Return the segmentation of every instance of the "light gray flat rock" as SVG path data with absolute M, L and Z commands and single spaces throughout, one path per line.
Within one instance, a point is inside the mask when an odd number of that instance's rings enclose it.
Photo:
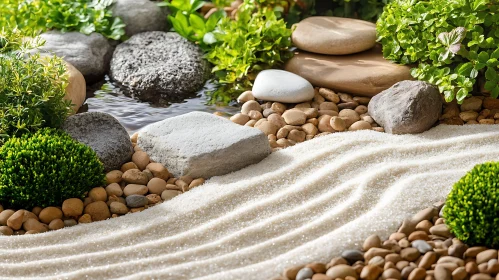
M 172 173 L 176 176 L 183 176 L 187 175 L 196 178 L 200 177 L 207 178 L 233 172 L 260 161 L 270 154 L 271 150 L 266 135 L 258 129 L 234 124 L 230 120 L 207 113 L 199 112 L 192 112 L 183 115 L 161 121 L 150 125 L 141 130 L 138 137 L 138 144 L 154 161 L 162 163 Z

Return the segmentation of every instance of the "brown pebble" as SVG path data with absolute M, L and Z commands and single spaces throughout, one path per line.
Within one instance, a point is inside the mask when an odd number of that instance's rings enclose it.
M 18 210 L 9 217 L 7 221 L 7 226 L 8 226 L 14 230 L 18 230 L 21 229 L 23 221 L 24 215 L 24 211 L 26 210 Z
M 452 280 L 464 280 L 468 275 L 465 268 L 464 267 L 460 267 L 458 268 L 452 272 Z
M 40 223 L 38 220 L 31 218 L 29 219 L 23 223 L 23 229 L 26 231 L 31 231 L 33 230 L 39 232 L 37 233 L 45 232 L 48 230 L 48 226 L 45 224 Z
M 142 151 L 136 151 L 132 156 L 132 162 L 136 164 L 139 170 L 140 168 L 141 172 L 142 170 L 146 169 L 147 165 L 150 163 L 150 159 L 146 152 Z
M 392 268 L 396 268 L 396 265 L 392 262 L 388 262 L 390 261 L 386 262 L 383 268 L 385 270 L 391 269 Z
M 7 221 L 15 212 L 16 211 L 9 209 L 3 210 L 5 211 L 0 212 L 0 226 L 7 226 Z
M 0 235 L 3 235 L 8 236 L 13 235 L 14 232 L 10 227 L 6 226 L 0 226 Z
M 364 241 L 362 249 L 365 251 L 367 251 L 372 248 L 377 248 L 381 247 L 381 240 L 378 235 L 371 235 Z
M 426 252 L 419 263 L 418 267 L 426 269 L 430 269 L 432 265 L 436 263 L 437 259 L 438 258 L 436 253 L 432 251 Z
M 410 274 L 416 267 L 412 266 L 407 266 L 401 270 L 401 277 L 404 279 L 408 279 L 408 278 Z
M 31 211 L 34 215 L 39 216 L 40 212 L 44 209 L 41 207 L 38 206 L 34 207 Z
M 48 226 L 49 229 L 52 230 L 57 230 L 63 228 L 65 226 L 63 220 L 61 219 L 53 219 Z
M 397 242 L 401 240 L 406 237 L 406 234 L 399 232 L 395 232 L 397 233 L 392 233 L 389 238 L 389 240 L 396 240 Z
M 313 272 L 316 273 L 325 273 L 327 271 L 326 266 L 325 264 L 321 263 L 309 263 L 311 264 L 307 264 L 305 267 L 312 269 Z
M 362 269 L 362 270 L 360 274 L 360 278 L 364 280 L 375 280 L 383 273 L 383 269 L 378 266 L 368 265 Z
M 420 253 L 418 250 L 419 249 L 414 248 L 410 247 L 412 248 L 406 248 L 402 250 L 400 254 L 403 259 L 408 261 L 411 262 L 417 260 L 421 254 Z
M 196 178 L 198 179 L 194 179 L 189 185 L 189 190 L 193 188 L 197 187 L 205 183 L 205 179 L 203 178 Z
M 151 171 L 154 177 L 159 178 L 164 180 L 168 180 L 171 175 L 170 174 L 166 167 L 165 167 L 160 163 L 149 163 L 146 167 L 147 170 Z
M 498 258 L 498 254 L 497 250 L 493 249 L 488 249 L 477 254 L 476 256 L 476 260 L 477 264 L 480 264 L 485 263 L 492 259 L 496 258 L 496 259 Z
M 296 266 L 287 268 L 284 272 L 284 276 L 289 279 L 295 279 L 299 270 L 300 270 L 305 266 L 299 265 L 301 266 Z
M 426 275 L 426 270 L 422 268 L 415 268 L 409 275 L 408 280 L 421 280 L 425 279 Z
M 396 263 L 396 267 L 399 271 L 403 271 L 401 270 L 409 265 L 409 262 L 407 261 L 398 261 L 400 262 Z
M 43 223 L 48 224 L 53 220 L 58 219 L 62 219 L 63 215 L 63 213 L 59 208 L 53 207 L 46 207 L 41 212 L 40 211 L 39 218 Z
M 160 195 L 164 190 L 165 192 L 167 184 L 166 181 L 160 178 L 153 178 L 148 182 L 147 186 L 149 193 L 154 194 L 158 194 Z
M 348 275 L 352 277 L 357 278 L 358 276 L 353 267 L 343 264 L 339 264 L 337 265 L 332 267 L 327 270 L 326 275 L 333 278 L 333 279 L 337 278 L 341 278 L 345 279 Z
M 108 172 L 105 177 L 106 181 L 106 186 L 107 184 L 116 183 L 120 183 L 122 180 L 123 171 L 122 173 L 120 170 L 114 170 L 109 172 Z
M 89 214 L 85 214 L 83 215 L 78 219 L 78 223 L 91 223 L 92 221 L 92 219 L 90 215 Z
M 334 279 L 330 277 L 325 274 L 321 273 L 316 273 L 318 274 L 314 274 L 311 279 L 314 280 L 332 280 Z M 288 280 L 287 278 L 286 280 Z
M 494 278 L 490 275 L 485 273 L 477 273 L 479 274 L 475 274 L 471 276 L 470 280 L 491 280 Z
M 451 256 L 461 258 L 465 257 L 464 256 L 464 254 L 468 247 L 467 245 L 463 244 L 452 244 L 448 249 L 448 255 Z
M 451 271 L 442 266 L 436 266 L 434 273 L 435 280 L 451 280 L 452 276 Z
M 109 210 L 109 208 L 105 202 L 101 201 L 97 201 L 91 203 L 85 207 L 84 212 L 85 214 L 89 214 L 91 217 L 92 221 L 99 221 L 104 220 L 110 218 L 111 214 Z
M 179 179 L 179 180 L 176 181 L 175 184 L 177 187 L 181 188 L 183 192 L 185 192 L 189 190 L 189 185 L 185 182 Z
M 97 187 L 93 188 L 89 191 L 88 196 L 94 200 L 92 201 L 107 201 L 107 194 L 106 190 L 102 187 Z
M 383 268 L 385 264 L 385 259 L 383 257 L 379 256 L 374 256 L 376 257 L 371 258 L 368 263 L 370 265 L 375 265 L 380 267 Z
M 476 246 L 477 247 L 472 247 L 466 250 L 464 257 L 476 257 L 479 253 L 484 251 L 488 249 L 489 248 L 484 247 L 480 247 Z
M 400 280 L 401 278 L 401 273 L 395 268 L 390 268 L 386 270 L 382 273 L 382 278 L 385 279 L 395 279 Z
M 466 263 L 465 267 L 466 271 L 469 275 L 473 275 L 478 273 L 479 272 L 477 263 L 473 261 Z
M 137 165 L 133 162 L 128 162 L 124 164 L 123 164 L 120 169 L 121 172 L 126 172 L 127 170 L 134 169 L 139 169 Z
M 378 248 L 370 248 L 364 255 L 365 261 L 369 261 L 372 257 L 376 256 L 380 256 L 384 258 L 387 255 L 393 252 L 391 251 L 386 249 Z
M 464 261 L 461 259 L 455 257 L 449 256 L 443 256 L 445 257 L 440 257 L 438 261 L 437 262 L 438 264 L 443 263 L 449 262 L 457 264 L 459 266 L 464 266 Z
M 424 231 L 415 231 L 411 233 L 408 238 L 409 241 L 421 240 L 428 241 L 429 239 L 428 234 Z
M 393 253 L 394 254 L 389 254 L 385 256 L 385 260 L 388 262 L 391 262 L 395 264 L 400 261 L 402 260 L 402 258 L 399 254 Z

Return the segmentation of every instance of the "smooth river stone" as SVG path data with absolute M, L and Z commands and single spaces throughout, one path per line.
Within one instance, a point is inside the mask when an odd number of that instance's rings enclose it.
M 311 52 L 320 54 L 337 55 L 344 55 L 358 53 L 369 49 L 375 46 L 376 42 L 376 25 L 370 22 L 355 19 L 335 17 L 318 16 L 306 18 L 296 25 L 296 28 L 292 34 L 292 41 L 294 45 L 300 49 Z
M 312 100 L 314 96 L 314 90 L 311 84 L 305 79 L 291 72 L 280 70 L 264 70 L 259 73 L 254 82 L 252 90 L 253 95 L 255 98 L 267 101 L 272 101 L 288 103 L 299 103 Z
M 343 56 L 330 56 L 315 54 L 304 52 L 296 52 L 293 58 L 288 61 L 285 66 L 285 70 L 292 72 L 303 77 L 315 86 L 327 88 L 340 92 L 344 92 L 362 96 L 366 96 L 371 97 L 389 88 L 396 83 L 400 81 L 413 79 L 410 73 L 410 67 L 396 64 L 384 59 L 382 55 L 381 48 L 378 46 L 370 50 L 358 54 Z

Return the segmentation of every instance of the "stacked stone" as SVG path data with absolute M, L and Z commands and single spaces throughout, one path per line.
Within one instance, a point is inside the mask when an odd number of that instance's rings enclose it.
M 499 124 L 499 100 L 490 97 L 478 96 L 474 96 L 464 100 L 462 104 L 458 105 L 456 101 L 445 104 L 443 113 L 440 119 L 440 123 L 452 125 L 475 124 Z
M 151 162 L 147 154 L 136 144 L 138 134 L 134 134 L 131 139 L 135 150 L 132 156 L 132 161 L 122 165 L 120 170 L 112 170 L 105 175 L 106 187 L 95 187 L 85 194 L 85 199 L 75 198 L 66 199 L 61 206 L 35 207 L 30 211 L 22 209 L 18 210 L 4 209 L 0 204 L 0 235 L 13 235 L 34 234 L 76 225 L 80 223 L 88 223 L 118 217 L 130 213 L 138 212 L 163 202 L 204 183 L 205 179 L 186 176 L 178 178 L 173 177 L 168 170 L 161 163 Z
M 231 117 L 230 120 L 238 124 L 257 128 L 264 132 L 268 137 L 271 147 L 276 150 L 290 146 L 324 135 L 336 132 L 370 129 L 380 132 L 385 130 L 377 125 L 367 111 L 367 107 L 370 97 L 354 97 L 348 94 L 338 93 L 326 88 L 315 88 L 312 100 L 296 104 L 276 102 L 256 101 L 251 91 L 244 92 L 237 100 L 242 103 L 241 112 Z
M 339 257 L 335 257 L 328 263 L 314 263 L 292 267 L 285 270 L 282 275 L 273 280 L 374 280 L 379 279 L 412 280 L 486 280 L 499 279 L 499 263 L 497 250 L 481 246 L 471 247 L 454 238 L 441 215 L 442 203 L 438 203 L 432 207 L 426 208 L 411 218 L 404 221 L 398 230 L 390 235 L 388 239 L 383 241 L 376 235 L 369 236 L 364 242 L 362 248 L 343 251 Z

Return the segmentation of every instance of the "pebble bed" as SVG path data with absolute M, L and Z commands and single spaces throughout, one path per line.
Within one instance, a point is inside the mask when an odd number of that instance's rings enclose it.
M 374 130 L 380 132 L 384 132 L 383 128 L 378 125 L 368 113 L 369 97 L 355 97 L 349 94 L 335 92 L 325 88 L 315 88 L 315 95 L 312 101 L 295 104 L 287 104 L 276 102 L 256 101 L 251 91 L 247 91 L 239 96 L 238 102 L 242 103 L 241 112 L 231 117 L 230 120 L 238 124 L 258 128 L 267 135 L 273 151 L 292 146 L 298 143 L 335 132 L 362 130 Z
M 440 123 L 445 124 L 453 125 L 476 124 L 499 124 L 499 100 L 493 98 L 481 96 L 474 96 L 464 100 L 462 104 L 458 106 L 457 102 L 445 103 L 443 113 L 440 119 Z
M 149 156 L 136 145 L 137 133 L 131 137 L 135 152 L 132 156 L 132 161 L 122 165 L 121 170 L 113 170 L 106 174 L 106 187 L 96 187 L 87 192 L 84 199 L 74 198 L 66 199 L 61 206 L 35 207 L 30 211 L 22 209 L 17 210 L 11 209 L 4 209 L 0 204 L 0 235 L 13 235 L 34 234 L 76 225 L 80 223 L 89 223 L 118 217 L 131 213 L 139 212 L 150 207 L 171 199 L 176 196 L 204 183 L 204 178 L 192 178 L 187 176 L 176 178 L 160 163 L 151 162 Z
M 392 233 L 387 240 L 381 240 L 378 235 L 372 235 L 365 239 L 361 249 L 344 250 L 339 257 L 333 257 L 329 263 L 312 263 L 305 265 L 291 267 L 285 270 L 282 275 L 272 280 L 375 280 L 380 279 L 409 280 L 486 280 L 499 279 L 498 250 L 480 246 L 470 247 L 453 236 L 442 217 L 442 211 L 443 203 L 437 203 L 431 207 L 424 209 L 411 218 L 404 221 L 397 232 Z

